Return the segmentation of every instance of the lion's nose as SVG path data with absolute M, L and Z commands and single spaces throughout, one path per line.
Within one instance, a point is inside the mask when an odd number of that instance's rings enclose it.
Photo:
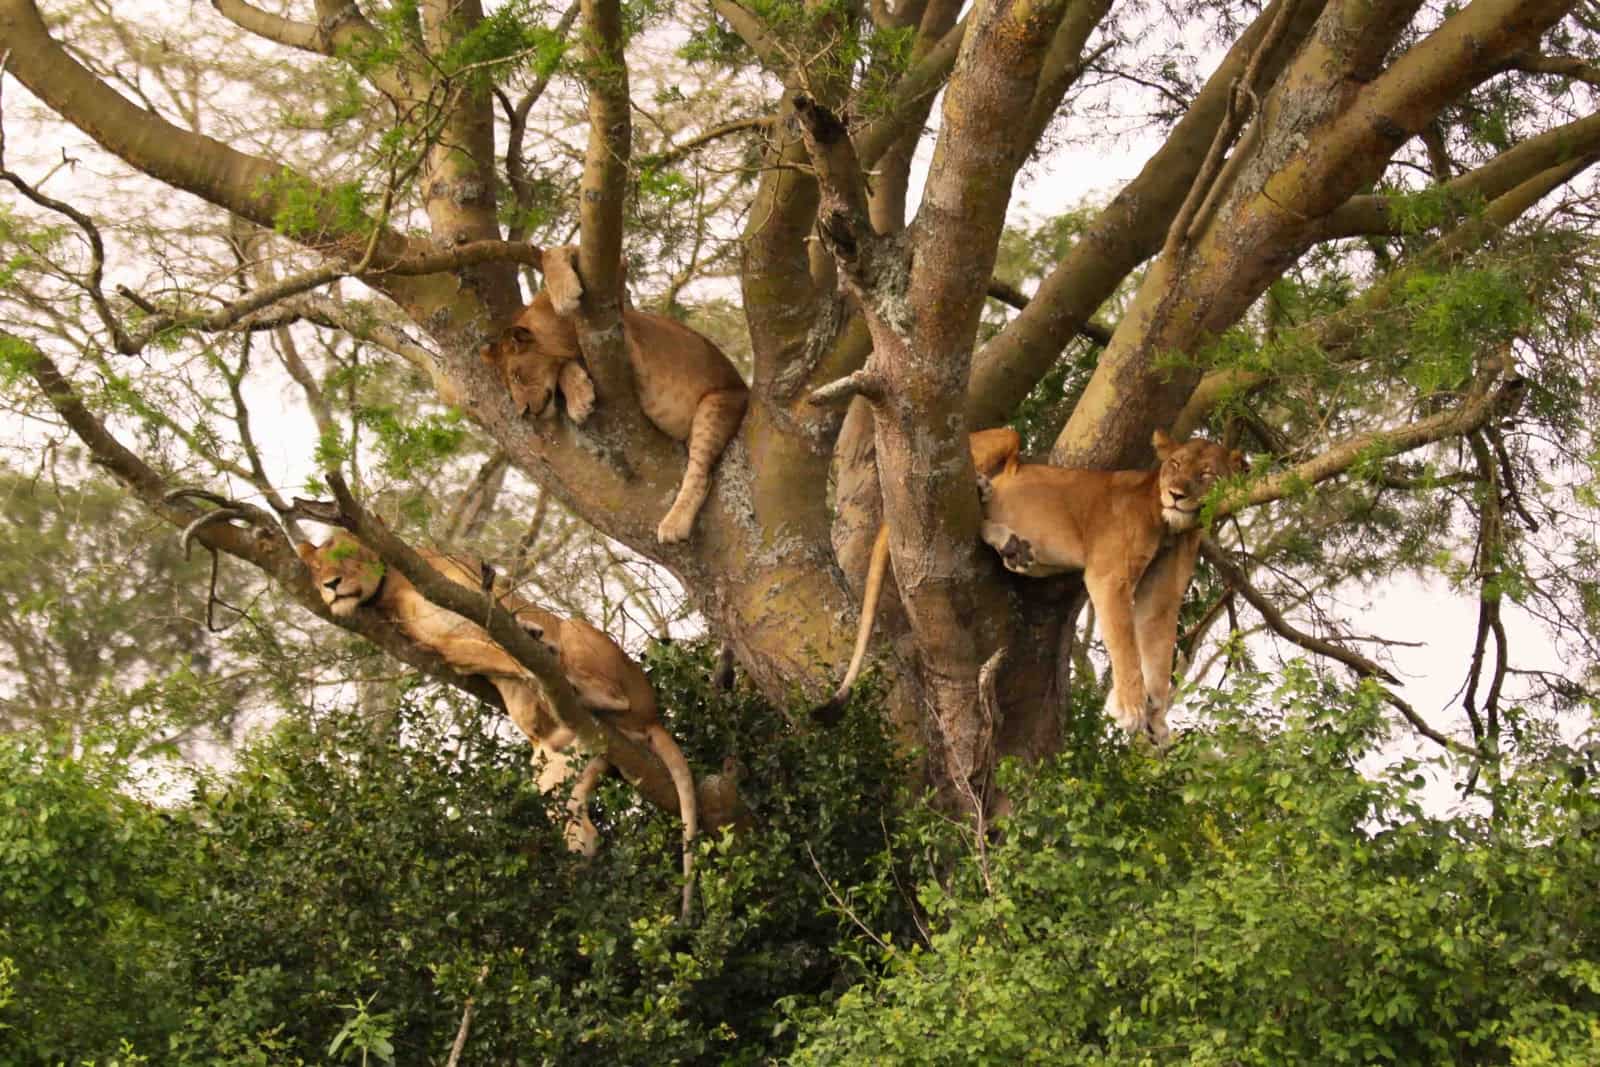
M 323 586 L 330 591 L 337 591 L 341 581 L 340 577 L 335 577 L 324 581 Z

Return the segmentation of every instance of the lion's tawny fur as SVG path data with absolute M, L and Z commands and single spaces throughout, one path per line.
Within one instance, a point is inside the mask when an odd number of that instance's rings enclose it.
M 545 755 L 538 786 L 548 792 L 571 775 L 576 734 L 556 716 L 536 676 L 506 652 L 480 625 L 429 602 L 404 575 L 385 567 L 375 554 L 347 533 L 338 532 L 318 547 L 302 541 L 296 547 L 323 599 L 334 615 L 348 616 L 363 605 L 393 620 L 412 641 L 437 653 L 460 672 L 485 676 L 500 692 L 512 721 Z M 687 905 L 697 814 L 695 782 L 682 752 L 660 722 L 655 694 L 642 669 L 607 635 L 582 620 L 563 619 L 535 606 L 503 587 L 495 595 L 525 629 L 549 648 L 584 707 L 606 719 L 628 738 L 647 745 L 666 766 L 674 782 L 684 828 L 685 909 Z M 569 846 L 590 855 L 597 846 L 597 833 L 587 814 L 587 800 L 608 764 L 596 756 L 585 769 L 573 791 L 566 834 Z M 418 555 L 447 578 L 469 588 L 479 589 L 481 570 L 475 561 L 424 549 Z
M 657 536 L 664 544 L 686 540 L 708 491 L 710 471 L 738 429 L 747 404 L 748 388 L 730 361 L 711 340 L 671 318 L 626 308 L 622 313 L 624 341 L 640 409 L 666 435 L 687 443 L 688 464 L 673 503 L 658 527 Z M 596 401 L 593 383 L 584 368 L 574 318 L 584 290 L 576 269 L 576 248 L 565 246 L 545 251 L 542 258 L 545 286 L 500 337 L 481 352 L 507 387 L 519 413 L 547 419 L 555 416 L 557 395 L 564 400 L 569 417 L 579 425 L 586 420 Z
M 1007 569 L 1036 578 L 1081 569 L 1112 664 L 1113 684 L 1107 708 L 1121 726 L 1164 745 L 1170 735 L 1166 722 L 1179 607 L 1194 570 L 1202 532 L 1198 524 L 1203 499 L 1215 481 L 1242 470 L 1243 455 L 1210 441 L 1196 440 L 1180 445 L 1159 431 L 1152 438 L 1161 466 L 1151 471 L 1097 471 L 1028 464 L 1014 466 L 987 480 L 982 537 L 999 553 Z

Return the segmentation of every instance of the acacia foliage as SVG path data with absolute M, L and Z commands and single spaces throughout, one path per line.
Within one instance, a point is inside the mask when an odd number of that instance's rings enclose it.
M 162 808 L 128 797 L 118 761 L 94 750 L 77 759 L 29 733 L 9 736 L 0 761 L 0 1063 L 127 1063 L 444 1062 L 469 995 L 475 1005 L 464 1062 L 799 1063 L 1585 1063 L 1600 1055 L 1599 797 L 1591 753 L 1555 744 L 1487 788 L 1495 804 L 1448 811 L 1421 803 L 1431 767 L 1403 761 L 1369 773 L 1388 732 L 1373 688 L 1342 689 L 1298 667 L 1278 681 L 1243 674 L 1209 709 L 1215 726 L 1187 734 L 1165 761 L 1125 747 L 1081 700 L 1068 757 L 1002 775 L 1017 810 L 982 850 L 970 830 L 897 792 L 903 777 L 865 700 L 824 746 L 748 692 L 728 697 L 707 690 L 706 659 L 671 646 L 652 655 L 653 679 L 694 762 L 727 750 L 725 731 L 760 742 L 741 751 L 759 832 L 701 845 L 696 925 L 673 924 L 676 824 L 612 784 L 596 809 L 606 846 L 591 864 L 570 857 L 525 765 L 526 752 L 437 687 L 404 693 L 396 731 L 380 733 L 342 714 L 284 726 L 247 754 L 233 778 L 206 781 L 186 803 Z

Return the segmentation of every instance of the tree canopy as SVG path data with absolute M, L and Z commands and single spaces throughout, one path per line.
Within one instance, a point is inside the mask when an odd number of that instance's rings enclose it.
M 903 1012 L 911 1042 L 948 983 L 989 980 L 955 968 L 1011 928 L 1003 909 L 1126 888 L 1029 872 L 1026 840 L 1053 854 L 1119 836 L 1058 794 L 1080 779 L 1130 796 L 1124 845 L 1172 897 L 1129 904 L 1175 929 L 1206 878 L 1235 879 L 1238 927 L 1289 859 L 1263 857 L 1283 810 L 1304 818 L 1306 879 L 1412 879 L 1444 915 L 1463 898 L 1533 905 L 1528 885 L 1423 872 L 1434 859 L 1479 872 L 1498 828 L 1517 827 L 1514 851 L 1566 833 L 1588 840 L 1586 741 L 1600 679 L 1594 256 L 1600 26 L 1588 5 L 1527 0 L 1300 0 L 1191 6 L 1105 0 L 709 0 L 705 3 L 506 0 L 220 0 L 176 14 L 91 0 L 0 0 L 0 395 L 11 415 L 0 478 L 7 514 L 0 722 L 76 731 L 159 705 L 188 710 L 154 739 L 185 740 L 202 719 L 226 727 L 241 706 L 272 708 L 308 729 L 355 706 L 382 751 L 408 752 L 407 702 L 419 675 L 432 702 L 499 701 L 484 677 L 461 674 L 370 611 L 334 618 L 293 548 L 315 531 L 297 497 L 324 497 L 426 594 L 485 625 L 547 688 L 559 712 L 653 804 L 673 806 L 663 766 L 578 704 L 553 659 L 478 592 L 427 585 L 411 546 L 471 552 L 535 603 L 592 621 L 636 653 L 702 635 L 726 644 L 764 715 L 687 725 L 690 711 L 730 716 L 715 699 L 665 707 L 701 774 L 769 746 L 840 747 L 804 715 L 844 667 L 873 542 L 886 527 L 895 595 L 879 626 L 882 676 L 846 722 L 918 753 L 873 773 L 933 792 L 932 810 L 987 866 L 930 865 L 914 892 L 993 904 L 976 919 L 925 898 L 883 920 L 921 934 L 937 965 L 876 945 L 866 972 L 816 970 L 780 1025 L 806 1027 L 816 1056 L 870 1054 L 857 1011 Z M 1207 497 L 1201 568 L 1182 605 L 1178 665 L 1190 737 L 1162 764 L 1103 736 L 1101 663 L 1078 578 L 1016 578 L 983 543 L 969 431 L 1013 425 L 1034 462 L 1104 469 L 1149 468 L 1152 432 L 1211 436 L 1248 455 L 1249 469 Z M 719 343 L 750 384 L 750 406 L 686 543 L 656 541 L 686 454 L 643 413 L 620 319 L 631 304 L 683 321 Z M 572 244 L 584 289 L 576 335 L 599 400 L 586 422 L 525 415 L 482 356 L 539 288 L 542 251 Z M 1513 1056 L 1510 1031 L 1528 1023 L 1527 1063 L 1590 1035 L 1587 963 L 1541 976 L 1565 991 L 1531 1007 L 1495 986 L 1503 1012 L 1449 1049 L 1352 1034 L 1348 1057 Z M 1451 590 L 1476 623 L 1466 645 L 1439 650 L 1459 688 L 1444 707 L 1407 696 L 1389 649 L 1435 638 L 1413 621 L 1369 633 L 1347 604 L 1417 581 Z M 1078 927 L 1073 958 L 1139 974 L 1061 1024 L 1083 1047 L 1149 1050 L 1160 1036 L 1115 1021 L 1176 1002 L 1158 950 L 1127 949 L 1121 927 Z M 1430 823 L 1411 795 L 1344 772 L 1378 755 L 1433 757 L 1469 821 Z M 1064 181 L 1068 160 L 1122 155 L 1148 144 L 1120 188 L 1018 199 Z M 1298 969 L 1267 1016 L 1332 996 L 1324 976 Z M 1308 808 L 1274 784 L 1296 751 L 1322 776 Z M 1376 961 L 1416 951 L 1476 975 L 1449 944 L 1367 945 Z M 1375 887 L 1343 922 L 1402 921 L 1400 904 Z M 821 987 L 882 980 L 823 1020 Z M 869 895 L 889 885 L 852 852 L 847 881 Z M 1412 1019 L 1410 1006 L 1355 998 L 1371 1022 Z M 1199 1022 L 1171 1043 L 1195 1052 L 1219 1022 L 1189 1004 Z M 70 748 L 16 757 L 34 770 L 94 754 Z M 1024 820 L 987 854 L 990 818 Z M 1065 965 L 1051 956 L 1030 972 L 1054 989 Z M 1213 751 L 1268 777 L 1257 793 Z M 994 997 L 1028 999 L 1027 985 L 992 983 Z M 896 823 L 891 853 L 923 831 Z M 1228 988 L 1258 1007 L 1271 990 Z

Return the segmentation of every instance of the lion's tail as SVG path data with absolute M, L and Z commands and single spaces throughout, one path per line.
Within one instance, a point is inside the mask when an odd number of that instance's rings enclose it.
M 683 845 L 682 866 L 684 882 L 682 893 L 681 920 L 687 922 L 690 915 L 693 887 L 693 843 L 697 835 L 698 811 L 695 784 L 691 770 L 679 746 L 660 723 L 654 723 L 647 729 L 646 738 L 649 747 L 667 768 L 675 786 L 683 825 Z
M 871 638 L 889 557 L 888 534 L 887 525 L 880 525 L 872 550 L 867 575 L 857 636 L 852 656 L 844 677 L 836 691 L 829 700 L 813 709 L 811 714 L 813 719 L 826 726 L 835 725 L 841 717 L 852 688 L 860 673 Z

